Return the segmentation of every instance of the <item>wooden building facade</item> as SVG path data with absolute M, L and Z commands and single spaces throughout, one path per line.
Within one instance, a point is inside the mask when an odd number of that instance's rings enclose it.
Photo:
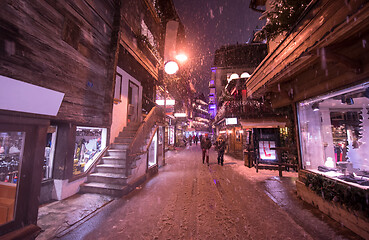
M 160 80 L 163 63 L 165 20 L 178 18 L 171 0 L 155 1 L 150 0 L 130 1 L 111 0 L 47 1 L 6 1 L 0 2 L 0 85 L 0 212 L 0 236 L 27 226 L 36 225 L 39 204 L 54 200 L 61 200 L 78 192 L 80 185 L 86 181 L 86 173 L 106 148 L 130 122 L 141 123 L 144 114 L 148 113 L 155 105 L 156 86 Z
M 296 140 L 299 149 L 298 158 L 300 167 L 297 185 L 297 193 L 306 201 L 316 206 L 322 211 L 366 239 L 369 239 L 369 206 L 367 201 L 369 180 L 368 144 L 369 112 L 369 66 L 368 53 L 369 49 L 367 43 L 369 36 L 369 3 L 365 1 L 341 1 L 323 0 L 321 1 L 312 1 L 300 19 L 274 51 L 270 53 L 258 67 L 246 83 L 248 97 L 268 99 L 274 108 L 290 106 L 294 109 Z

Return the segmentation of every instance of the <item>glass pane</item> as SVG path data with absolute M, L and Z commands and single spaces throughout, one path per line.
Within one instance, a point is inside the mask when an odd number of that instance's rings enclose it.
M 148 166 L 150 167 L 156 165 L 157 163 L 157 140 L 158 136 L 157 131 L 154 136 L 150 146 L 148 150 L 149 150 Z
M 94 161 L 100 152 L 104 149 L 106 145 L 106 141 L 103 140 L 106 139 L 106 129 L 100 128 L 81 127 L 77 127 L 76 132 L 76 137 L 74 157 L 74 161 L 73 174 L 76 175 L 86 171 L 91 165 Z
M 53 161 L 54 157 L 55 147 L 56 140 L 57 128 L 56 126 L 49 126 L 46 139 L 46 144 L 44 157 L 43 174 L 43 180 L 52 178 Z
M 18 181 L 19 172 L 20 166 L 22 160 L 24 144 L 25 134 L 24 132 L 0 132 L 0 225 L 13 220 L 14 216 L 14 211 L 16 196 L 16 192 Z
M 362 85 L 345 90 L 300 103 L 298 106 L 298 110 L 301 146 L 303 168 L 317 172 L 331 177 L 362 186 L 369 186 L 369 160 L 368 156 L 369 146 L 369 116 L 368 112 L 369 106 L 369 89 L 368 85 Z

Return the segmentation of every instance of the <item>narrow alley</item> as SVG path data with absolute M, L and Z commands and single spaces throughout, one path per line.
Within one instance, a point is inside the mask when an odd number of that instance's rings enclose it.
M 242 161 L 226 156 L 224 167 L 216 164 L 216 153 L 212 150 L 210 156 L 210 165 L 202 164 L 200 147 L 194 145 L 183 150 L 173 151 L 168 154 L 167 165 L 159 170 L 160 174 L 155 176 L 145 184 L 123 198 L 112 201 L 92 217 L 62 235 L 58 235 L 58 239 L 205 239 L 361 239 L 336 222 L 323 215 L 297 198 L 292 184 L 298 173 L 284 172 L 284 177 L 278 178 L 278 171 L 263 170 L 256 174 L 254 167 L 250 169 L 244 166 Z

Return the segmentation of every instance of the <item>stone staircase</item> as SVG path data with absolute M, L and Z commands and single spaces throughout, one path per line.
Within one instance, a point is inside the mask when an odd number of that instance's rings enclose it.
M 126 158 L 127 150 L 135 135 L 137 131 L 140 126 L 140 123 L 129 123 L 127 127 L 124 128 L 122 132 L 120 132 L 118 137 L 116 137 L 114 143 L 111 144 L 105 155 L 96 167 L 94 172 L 88 175 L 87 182 L 80 186 L 80 192 L 85 193 L 95 193 L 119 197 L 123 195 L 130 190 L 127 187 L 127 179 L 130 174 L 133 167 L 135 167 L 133 163 L 128 170 L 128 176 L 126 176 Z

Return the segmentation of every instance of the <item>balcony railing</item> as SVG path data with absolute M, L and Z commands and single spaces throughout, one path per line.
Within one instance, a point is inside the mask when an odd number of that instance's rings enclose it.
M 270 105 L 269 105 L 257 100 L 251 100 L 243 101 L 239 100 L 241 101 L 226 101 L 218 110 L 215 120 L 216 121 L 220 120 L 225 117 L 239 117 L 245 119 L 257 118 L 264 117 L 270 117 L 278 115 L 273 110 Z

